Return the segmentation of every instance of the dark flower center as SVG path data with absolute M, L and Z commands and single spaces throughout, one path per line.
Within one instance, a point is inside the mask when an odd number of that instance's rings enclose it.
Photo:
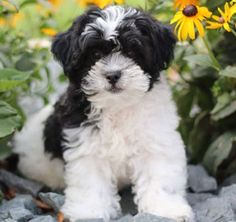
M 223 24 L 225 21 L 223 17 L 220 17 L 218 21 L 220 24 Z
M 191 4 L 192 5 L 187 5 L 183 10 L 183 14 L 188 17 L 190 17 L 195 16 L 198 12 L 198 10 L 196 6 Z

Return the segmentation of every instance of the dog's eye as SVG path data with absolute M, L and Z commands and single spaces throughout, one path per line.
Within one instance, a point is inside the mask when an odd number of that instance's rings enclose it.
M 94 52 L 94 55 L 95 59 L 99 59 L 103 57 L 104 53 L 103 55 L 103 52 L 99 51 L 95 51 L 97 52 Z

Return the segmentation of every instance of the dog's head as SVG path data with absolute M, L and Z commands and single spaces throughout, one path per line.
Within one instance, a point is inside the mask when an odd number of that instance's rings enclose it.
M 110 6 L 102 10 L 97 8 L 91 9 L 76 19 L 68 31 L 57 35 L 54 40 L 52 47 L 52 51 L 56 58 L 62 65 L 65 73 L 69 78 L 71 84 L 86 95 L 88 100 L 102 107 L 111 106 L 118 103 L 129 104 L 137 101 L 151 89 L 155 81 L 157 81 L 161 70 L 166 69 L 173 55 L 173 51 L 176 40 L 169 28 L 161 24 L 149 15 L 139 10 L 131 8 L 124 8 L 120 6 Z

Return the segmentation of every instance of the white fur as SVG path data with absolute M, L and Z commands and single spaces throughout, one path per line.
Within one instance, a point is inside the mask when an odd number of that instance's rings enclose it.
M 125 9 L 124 7 L 116 6 L 109 6 L 103 10 L 103 17 L 101 17 L 97 18 L 95 22 L 87 24 L 82 35 L 88 35 L 93 32 L 94 32 L 94 28 L 102 31 L 104 39 L 108 40 L 111 39 L 115 38 L 118 34 L 116 30 L 117 28 L 121 23 L 124 18 L 127 17 L 131 16 L 137 13 L 138 13 L 136 9 L 130 8 Z M 131 24 L 129 25 L 133 25 L 135 24 Z
M 149 74 L 145 73 L 133 60 L 123 55 L 119 52 L 115 52 L 99 60 L 91 69 L 88 74 L 84 79 L 86 83 L 85 85 L 82 85 L 84 91 L 89 95 L 97 94 L 88 99 L 98 108 L 110 107 L 117 110 L 138 102 L 144 95 L 148 91 L 150 83 L 150 78 Z M 111 87 L 106 78 L 105 75 L 116 71 L 121 71 L 122 73 L 121 77 L 115 87 L 121 88 L 122 92 L 116 94 L 109 92 L 109 88 Z
M 142 98 L 129 106 L 125 105 L 123 109 L 118 110 L 108 106 L 100 114 L 99 107 L 94 107 L 90 117 L 99 120 L 97 124 L 98 129 L 83 126 L 73 129 L 64 130 L 69 143 L 65 144 L 71 148 L 64 152 L 64 158 L 66 162 L 65 174 L 66 190 L 65 188 L 66 200 L 62 210 L 72 221 L 81 218 L 102 218 L 106 220 L 119 216 L 120 212 L 118 189 L 127 184 L 134 184 L 133 189 L 139 212 L 145 212 L 175 219 L 179 221 L 185 220 L 189 221 L 192 217 L 192 212 L 185 199 L 186 169 L 186 158 L 183 144 L 179 134 L 176 130 L 178 123 L 175 107 L 171 99 L 171 94 L 164 77 L 158 82 L 150 92 L 143 94 Z M 24 130 L 16 139 L 16 152 L 20 152 L 25 154 L 20 163 L 20 168 L 26 176 L 42 181 L 51 186 L 62 186 L 63 164 L 58 160 L 49 160 L 49 156 L 42 152 L 42 123 L 51 108 L 47 108 L 27 124 Z M 122 107 L 122 101 L 119 101 L 119 107 Z M 40 168 L 35 162 L 41 162 Z M 61 180 L 58 174 L 59 170 L 61 174 Z
M 61 188 L 65 187 L 64 179 L 63 178 L 64 170 L 63 161 L 59 159 L 51 159 L 51 155 L 44 152 L 44 144 L 43 135 L 44 123 L 48 117 L 53 111 L 53 106 L 47 106 L 38 113 L 32 116 L 27 122 L 21 132 L 16 134 L 14 138 L 14 152 L 20 155 L 18 167 L 21 172 L 27 177 L 44 183 L 50 187 L 55 188 Z

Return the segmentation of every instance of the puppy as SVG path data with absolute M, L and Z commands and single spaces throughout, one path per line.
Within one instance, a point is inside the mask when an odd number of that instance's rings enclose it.
M 179 134 L 176 130 L 178 123 L 178 119 L 175 106 L 171 98 L 171 93 L 164 77 L 159 74 L 162 70 L 167 68 L 172 57 L 176 40 L 169 28 L 161 24 L 149 15 L 139 10 L 131 8 L 124 8 L 120 6 L 110 6 L 102 10 L 97 8 L 91 9 L 76 19 L 69 30 L 56 36 L 52 45 L 52 52 L 57 60 L 61 63 L 65 74 L 69 80 L 69 85 L 66 92 L 53 107 L 49 105 L 29 120 L 22 131 L 15 136 L 15 153 L 19 154 L 20 158 L 18 167 L 25 176 L 40 181 L 53 188 L 65 188 L 66 199 L 62 211 L 71 221 L 87 218 L 102 218 L 107 221 L 118 217 L 121 213 L 118 190 L 127 185 L 131 184 L 135 195 L 135 201 L 139 212 L 144 212 L 174 219 L 178 221 L 191 221 L 193 217 L 192 211 L 185 199 L 186 173 L 186 157 L 183 143 Z

